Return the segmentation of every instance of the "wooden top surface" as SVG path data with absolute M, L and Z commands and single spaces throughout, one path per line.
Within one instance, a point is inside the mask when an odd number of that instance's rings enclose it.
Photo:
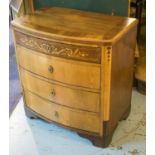
M 111 16 L 99 13 L 95 13 L 65 8 L 52 7 L 50 8 L 46 8 L 39 10 L 35 11 L 34 15 L 29 15 L 23 16 L 14 20 L 12 23 L 13 26 L 26 30 L 39 33 L 48 36 L 54 36 L 62 38 L 90 41 L 101 42 L 112 42 L 118 38 L 124 33 L 137 24 L 137 20 L 133 18 L 115 16 Z

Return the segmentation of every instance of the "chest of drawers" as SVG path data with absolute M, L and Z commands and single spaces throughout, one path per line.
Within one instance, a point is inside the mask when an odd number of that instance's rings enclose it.
M 23 92 L 26 115 L 30 117 L 38 117 L 58 124 L 76 131 L 82 136 L 89 138 L 95 145 L 105 147 L 110 143 L 113 133 L 119 121 L 126 118 L 130 112 L 132 87 L 133 67 L 134 52 L 136 41 L 136 29 L 137 21 L 131 18 L 108 16 L 103 14 L 80 11 L 76 10 L 53 7 L 35 11 L 34 14 L 26 15 L 16 19 L 12 22 L 18 67 Z

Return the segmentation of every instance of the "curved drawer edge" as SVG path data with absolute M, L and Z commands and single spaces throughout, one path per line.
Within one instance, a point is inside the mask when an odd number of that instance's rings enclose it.
M 39 118 L 44 120 L 50 123 L 53 123 L 61 127 L 68 129 L 72 131 L 77 131 L 75 132 L 82 133 L 88 135 L 100 136 L 99 135 L 101 134 L 94 132 L 88 132 L 88 131 L 75 128 L 69 126 L 63 125 L 55 121 L 53 121 L 36 112 L 34 111 L 25 104 L 24 103 L 24 108 L 26 116 L 30 118 Z
M 91 132 L 100 133 L 100 116 L 96 114 L 93 114 L 88 112 L 71 109 L 58 105 L 52 104 L 52 102 L 48 102 L 27 91 L 24 91 L 24 100 L 27 107 L 28 107 L 37 113 L 38 113 L 49 119 L 49 120 L 57 122 L 65 126 L 68 126 L 82 130 L 85 130 Z

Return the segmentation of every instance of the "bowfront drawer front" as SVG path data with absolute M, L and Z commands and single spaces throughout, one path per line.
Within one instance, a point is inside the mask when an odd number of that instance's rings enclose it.
M 31 109 L 37 113 L 45 117 L 50 120 L 54 121 L 63 125 L 75 128 L 92 132 L 99 133 L 100 129 L 100 120 L 98 115 L 89 113 L 89 112 L 78 111 L 68 108 L 55 104 L 51 103 L 53 102 L 48 102 L 37 96 L 27 91 L 26 90 L 24 95 L 25 97 L 26 105 Z
M 17 46 L 16 50 L 17 54 L 18 63 L 24 68 L 30 71 L 47 78 L 50 79 L 60 82 L 76 86 L 78 86 L 95 89 L 100 89 L 100 65 L 87 63 L 85 62 L 80 62 L 62 59 L 63 58 L 58 58 L 47 55 L 29 50 L 20 46 Z
M 99 105 L 100 101 L 99 99 L 100 97 L 98 93 L 95 93 L 72 88 L 66 87 L 48 82 L 46 81 L 44 81 L 36 77 L 35 76 L 35 75 L 22 69 L 20 69 L 22 84 L 24 87 L 26 89 L 40 96 L 58 104 L 73 108 L 78 109 L 84 110 L 86 111 L 99 112 Z
M 61 57 L 74 60 L 85 61 L 95 63 L 101 63 L 101 49 L 96 47 L 87 47 L 81 46 L 69 45 L 61 43 L 57 43 L 55 42 L 49 41 L 31 36 L 17 31 L 15 31 L 15 33 L 16 43 L 30 49 L 47 54 L 54 56 Z

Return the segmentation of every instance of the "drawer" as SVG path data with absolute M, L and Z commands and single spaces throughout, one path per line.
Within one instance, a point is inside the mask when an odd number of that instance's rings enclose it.
M 19 32 L 15 31 L 15 33 L 16 43 L 30 49 L 47 54 L 58 57 L 62 57 L 68 59 L 83 61 L 85 61 L 95 63 L 101 63 L 101 49 L 98 47 L 88 47 L 73 45 L 66 44 L 55 42 L 50 41 L 43 39 L 35 37 Z
M 78 110 L 75 110 L 58 105 L 51 102 L 48 102 L 41 98 L 27 91 L 25 91 L 25 97 L 26 105 L 31 109 L 37 113 L 47 118 L 48 119 L 56 122 L 66 126 L 83 130 L 88 131 L 94 132 L 95 133 L 99 133 L 100 131 L 100 120 L 98 115 L 96 114 L 91 114 L 90 112 L 86 112 Z
M 26 89 L 40 96 L 58 104 L 77 109 L 85 110 L 86 111 L 99 112 L 100 97 L 99 93 L 90 92 L 78 89 L 75 89 L 67 87 L 41 80 L 33 74 L 22 69 L 20 69 L 20 77 L 21 75 L 22 84 L 24 87 Z
M 17 54 L 18 63 L 24 68 L 30 71 L 47 78 L 50 79 L 71 85 L 85 87 L 95 89 L 100 89 L 100 65 L 92 64 L 91 63 L 77 62 L 60 58 L 55 58 L 55 57 L 36 52 L 33 51 L 22 47 L 21 46 L 17 46 L 16 50 Z

